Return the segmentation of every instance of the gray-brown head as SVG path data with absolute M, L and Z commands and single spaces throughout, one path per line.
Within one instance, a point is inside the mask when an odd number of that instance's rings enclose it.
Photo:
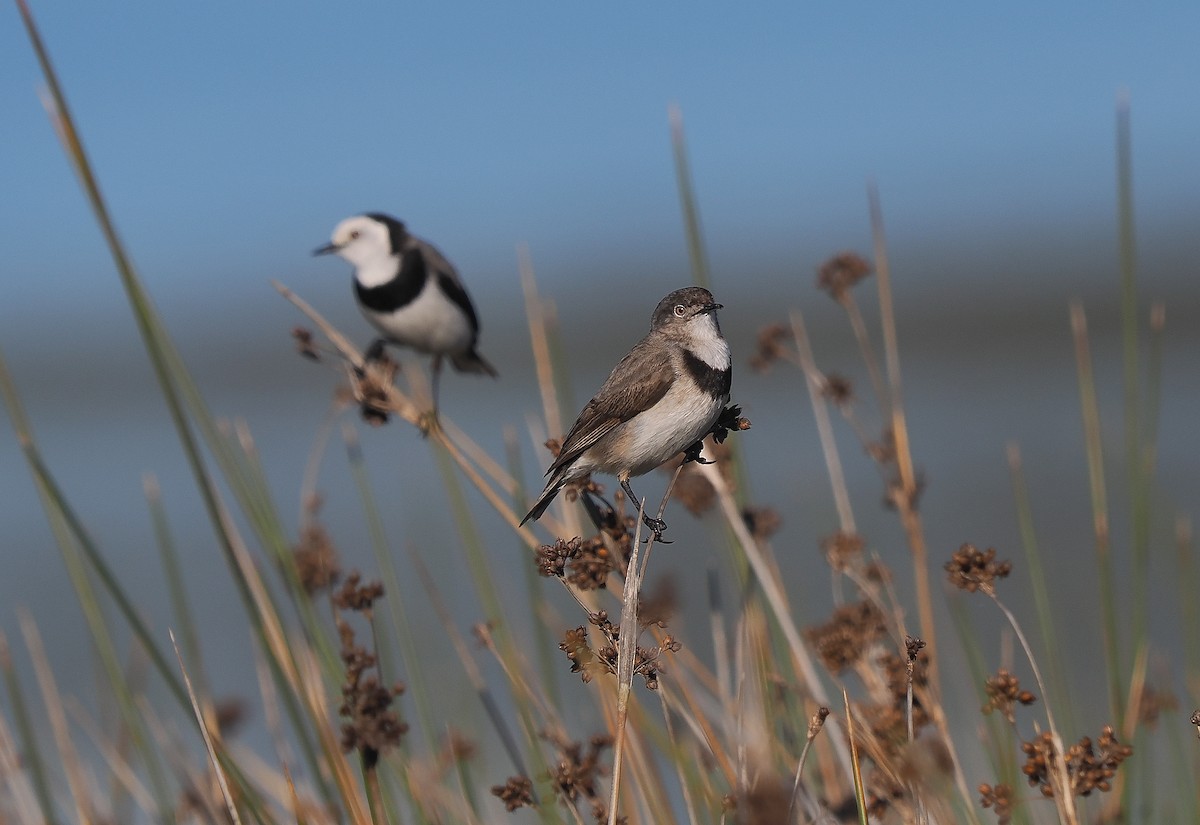
M 664 297 L 655 308 L 651 321 L 651 329 L 678 333 L 697 322 L 702 326 L 716 325 L 715 311 L 722 308 L 721 304 L 715 302 L 711 293 L 706 288 L 692 286 L 676 290 Z

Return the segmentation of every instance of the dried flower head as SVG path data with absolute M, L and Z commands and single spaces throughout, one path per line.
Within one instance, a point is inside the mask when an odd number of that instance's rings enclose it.
M 1169 689 L 1160 689 L 1147 683 L 1143 688 L 1138 707 L 1138 719 L 1141 724 L 1151 728 L 1155 727 L 1162 713 L 1177 710 L 1179 706 L 1177 696 Z
M 839 532 L 820 540 L 820 548 L 831 568 L 836 571 L 845 571 L 857 564 L 861 559 L 865 545 L 864 539 L 856 533 Z
M 751 534 L 757 541 L 761 542 L 765 541 L 782 527 L 782 518 L 775 509 L 768 507 L 757 507 L 749 505 L 743 508 L 741 515 L 744 523 Z
M 301 585 L 310 596 L 333 586 L 339 580 L 341 573 L 338 552 L 327 532 L 319 523 L 312 521 L 302 529 L 299 541 L 294 548 L 293 553 L 297 576 Z
M 357 571 L 351 571 L 343 584 L 333 596 L 334 606 L 339 609 L 360 612 L 370 612 L 374 602 L 384 595 L 384 589 L 382 583 L 378 581 L 370 581 L 360 586 L 361 574 Z
M 1132 747 L 1118 742 L 1111 726 L 1105 726 L 1096 742 L 1085 736 L 1069 748 L 1064 756 L 1068 777 L 1070 794 L 1077 796 L 1088 796 L 1094 791 L 1106 792 L 1112 789 L 1111 780 L 1122 763 L 1132 755 Z M 1047 731 L 1031 741 L 1022 743 L 1022 750 L 1027 758 L 1022 770 L 1031 786 L 1037 787 L 1044 796 L 1053 797 L 1055 793 L 1053 765 L 1056 757 L 1053 735 Z
M 828 623 L 807 629 L 805 633 L 816 648 L 828 670 L 835 675 L 859 662 L 874 643 L 886 633 L 885 618 L 873 601 L 865 600 L 837 608 Z
M 766 372 L 778 359 L 793 357 L 788 348 L 793 339 L 791 330 L 782 323 L 773 323 L 761 329 L 758 336 L 756 349 L 749 361 L 751 368 L 757 372 Z
M 300 355 L 311 360 L 316 361 L 320 360 L 319 352 L 315 343 L 312 331 L 305 327 L 301 326 L 295 326 L 292 331 L 292 335 L 298 351 Z
M 381 426 L 387 423 L 391 409 L 389 402 L 389 392 L 393 386 L 399 365 L 384 352 L 364 363 L 362 369 L 354 372 L 352 390 L 355 399 L 359 402 L 362 418 L 371 426 Z
M 1011 724 L 1015 722 L 1014 706 L 1018 703 L 1027 706 L 1036 702 L 1036 696 L 1030 691 L 1021 689 L 1018 678 L 1004 668 L 1000 668 L 995 675 L 986 679 L 985 690 L 988 700 L 982 709 L 983 713 L 988 714 L 995 710 L 999 710 Z
M 1016 801 L 1012 786 L 1000 783 L 994 786 L 984 783 L 979 786 L 978 791 L 981 797 L 980 802 L 981 806 L 986 809 L 991 808 L 996 815 L 998 825 L 1007 825 L 1011 822 L 1012 812 Z
M 341 745 L 345 752 L 358 751 L 366 769 L 373 769 L 381 755 L 398 744 L 409 728 L 392 708 L 393 700 L 404 692 L 404 687 L 400 683 L 387 688 L 380 682 L 375 654 L 356 642 L 354 632 L 350 624 L 339 616 L 336 621 L 341 643 L 340 656 L 346 667 L 346 674 L 342 689 L 342 701 L 338 713 L 348 720 L 342 727 Z
M 741 416 L 741 410 L 740 405 L 732 405 L 725 408 L 710 430 L 714 440 L 718 444 L 723 443 L 730 431 L 744 431 L 751 428 L 751 421 Z
M 996 550 L 992 548 L 982 552 L 969 543 L 965 543 L 960 548 L 944 566 L 951 584 L 957 588 L 969 592 L 980 590 L 989 595 L 993 594 L 996 580 L 1005 578 L 1011 573 L 1012 565 L 1007 561 L 996 561 Z
M 492 795 L 497 796 L 505 805 L 506 811 L 511 812 L 525 806 L 534 806 L 533 789 L 533 782 L 526 776 L 514 776 L 509 778 L 504 785 L 491 787 Z
M 873 270 L 872 265 L 864 258 L 853 252 L 842 252 L 832 257 L 822 264 L 818 270 L 818 287 L 828 292 L 838 301 L 844 300 L 847 292 L 859 282 L 871 274 Z

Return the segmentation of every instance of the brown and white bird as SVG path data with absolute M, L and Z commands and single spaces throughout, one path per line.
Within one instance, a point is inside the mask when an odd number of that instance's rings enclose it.
M 595 471 L 616 476 L 633 503 L 638 501 L 628 479 L 647 473 L 679 453 L 695 448 L 698 457 L 699 443 L 716 423 L 730 397 L 732 371 L 730 351 L 714 313 L 722 307 L 707 289 L 695 286 L 676 290 L 662 299 L 653 312 L 650 332 L 618 363 L 602 387 L 583 409 L 546 474 L 550 479 L 521 524 L 540 517 L 564 485 Z M 664 523 L 644 515 L 645 524 L 661 537 Z
M 495 368 L 477 351 L 480 326 L 475 309 L 453 266 L 433 245 L 409 233 L 402 222 L 383 213 L 368 213 L 345 218 L 334 230 L 331 242 L 315 250 L 313 255 L 336 254 L 354 265 L 354 286 L 357 303 L 364 316 L 382 334 L 368 349 L 365 356 L 368 360 L 381 357 L 386 344 L 398 344 L 432 356 L 433 411 L 436 415 L 440 372 L 443 358 L 447 356 L 457 371 L 497 376 Z

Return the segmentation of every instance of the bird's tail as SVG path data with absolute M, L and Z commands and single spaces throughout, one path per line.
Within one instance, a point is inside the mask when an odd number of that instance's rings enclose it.
M 451 356 L 451 361 L 455 369 L 460 372 L 479 374 L 486 374 L 494 377 L 498 377 L 498 371 L 473 348 L 464 354 Z
M 566 481 L 557 474 L 548 483 L 532 507 L 519 524 L 523 525 L 531 519 L 536 520 L 540 518 L 556 496 Z

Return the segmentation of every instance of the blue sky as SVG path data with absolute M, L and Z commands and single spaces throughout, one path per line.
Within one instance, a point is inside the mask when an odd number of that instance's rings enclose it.
M 709 243 L 734 255 L 738 241 L 818 258 L 865 237 L 863 183 L 875 178 L 882 187 L 891 235 L 925 241 L 995 225 L 1110 218 L 1113 198 L 1113 109 L 1118 87 L 1132 92 L 1141 221 L 1166 220 L 1196 200 L 1200 5 L 1117 3 L 612 4 L 554 3 L 312 4 L 55 4 L 32 4 L 117 219 L 156 294 L 215 301 L 248 278 L 321 271 L 304 257 L 346 213 L 375 209 L 393 212 L 444 247 L 477 291 L 513 289 L 514 245 L 525 241 L 553 267 L 543 276 L 567 289 L 573 260 L 601 266 L 605 256 L 651 247 L 666 256 L 684 255 L 668 139 L 666 106 L 682 106 Z M 12 7 L 0 28 L 4 200 L 0 201 L 9 267 L 4 303 L 18 318 L 119 308 L 102 246 L 37 99 L 38 70 Z M 64 292 L 81 302 L 64 308 Z

